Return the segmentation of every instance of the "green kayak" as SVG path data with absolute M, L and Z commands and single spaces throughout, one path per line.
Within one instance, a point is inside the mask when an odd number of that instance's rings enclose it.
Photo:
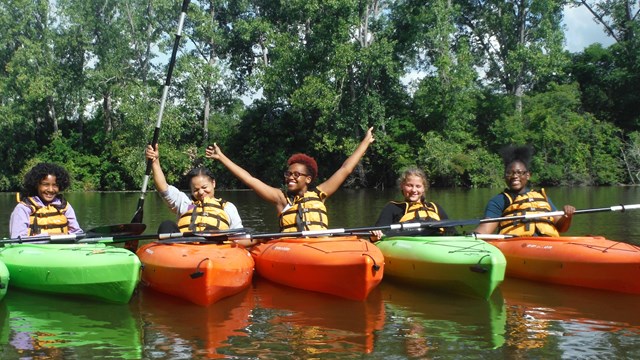
M 3 299 L 6 294 L 8 286 L 9 278 L 9 272 L 7 268 L 1 260 L 0 263 L 0 301 Z
M 376 243 L 385 257 L 385 278 L 389 278 L 410 284 L 445 292 L 487 299 L 504 279 L 506 264 L 506 259 L 499 249 L 481 240 L 468 236 L 396 236 L 386 237 Z
M 0 262 L 4 262 L 8 269 L 11 277 L 11 286 L 34 291 L 56 294 L 86 297 L 113 303 L 128 303 L 139 281 L 141 264 L 136 255 L 125 249 L 108 246 L 104 244 L 8 244 L 0 249 Z

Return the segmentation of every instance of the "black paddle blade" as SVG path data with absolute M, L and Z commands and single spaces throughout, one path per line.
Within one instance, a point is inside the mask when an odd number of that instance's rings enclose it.
M 139 200 L 138 205 L 138 206 L 131 221 L 131 223 L 142 223 L 143 219 L 143 206 L 142 202 L 144 201 Z
M 135 235 L 139 235 L 143 233 L 146 229 L 146 225 L 141 223 L 124 223 L 126 224 L 107 225 L 91 229 L 86 233 L 90 236 L 114 236 Z

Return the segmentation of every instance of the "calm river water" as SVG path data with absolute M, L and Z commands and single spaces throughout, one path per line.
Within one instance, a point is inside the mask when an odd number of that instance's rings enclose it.
M 256 277 L 249 290 L 208 307 L 201 307 L 141 288 L 128 305 L 115 305 L 47 296 L 11 289 L 0 305 L 0 359 L 77 359 L 100 358 L 129 359 L 193 359 L 216 358 L 253 359 L 609 359 L 640 358 L 640 296 L 630 295 L 507 279 L 488 302 L 404 287 L 385 280 L 363 303 L 279 286 Z M 82 227 L 86 230 L 96 226 L 129 222 L 137 205 L 138 193 L 71 193 L 66 196 L 76 210 Z M 397 191 L 342 190 L 328 200 L 332 228 L 372 226 L 381 208 L 388 200 L 397 198 Z M 594 234 L 640 244 L 640 210 L 623 213 L 608 212 L 577 215 L 568 235 Z M 570 203 L 580 209 L 640 203 L 640 187 L 603 187 L 599 188 L 548 188 L 547 192 L 558 207 Z M 430 189 L 429 198 L 441 204 L 452 219 L 481 218 L 486 201 L 499 189 Z M 277 232 L 275 210 L 248 191 L 219 191 L 217 195 L 237 204 L 245 226 L 257 232 Z M 160 221 L 173 217 L 155 193 L 148 193 L 145 201 L 144 218 L 148 233 L 154 233 Z M 15 194 L 0 193 L 0 237 L 8 237 L 8 218 L 15 204 Z

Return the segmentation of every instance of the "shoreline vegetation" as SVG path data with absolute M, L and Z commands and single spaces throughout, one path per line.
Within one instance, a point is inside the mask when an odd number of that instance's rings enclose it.
M 174 68 L 167 62 L 180 12 L 179 3 L 151 7 L 145 2 L 115 2 L 109 8 L 93 2 L 73 0 L 61 2 L 11 1 L 0 7 L 0 23 L 5 34 L 0 43 L 0 148 L 7 150 L 0 153 L 0 191 L 18 191 L 24 173 L 39 161 L 62 164 L 73 176 L 72 191 L 136 191 L 145 173 L 144 149 L 158 129 L 164 171 L 168 182 L 184 189 L 183 175 L 197 164 L 211 167 L 219 183 L 233 189 L 241 184 L 220 165 L 204 158 L 205 147 L 216 142 L 240 166 L 270 184 L 279 184 L 287 155 L 300 152 L 311 155 L 320 165 L 318 182 L 335 172 L 371 126 L 377 139 L 342 187 L 387 189 L 396 186 L 396 174 L 412 164 L 426 171 L 433 188 L 502 187 L 502 166 L 498 152 L 506 145 L 531 144 L 535 150 L 532 165 L 535 186 L 640 185 L 640 64 L 637 8 L 625 0 L 616 0 L 587 8 L 615 42 L 606 48 L 597 42 L 574 54 L 565 50 L 562 6 L 489 2 L 480 7 L 470 3 L 453 4 L 445 2 L 432 6 L 403 1 L 382 2 L 372 6 L 342 0 L 310 6 L 305 3 L 189 3 Z M 167 69 L 174 70 L 171 87 L 164 82 Z M 165 114 L 161 127 L 154 127 L 159 114 Z M 166 89 L 166 106 L 159 110 Z

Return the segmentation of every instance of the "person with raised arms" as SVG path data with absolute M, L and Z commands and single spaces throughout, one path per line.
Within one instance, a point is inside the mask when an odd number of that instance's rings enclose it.
M 158 192 L 172 212 L 177 214 L 177 222 L 168 220 L 161 223 L 157 233 L 191 232 L 213 230 L 239 229 L 243 227 L 237 208 L 233 203 L 214 197 L 216 182 L 213 174 L 205 167 L 197 167 L 188 172 L 186 176 L 190 186 L 190 196 L 168 184 L 160 164 L 160 155 L 157 144 L 155 148 L 148 144 L 145 154 L 147 159 L 152 161 L 152 168 L 154 184 Z
M 318 176 L 318 167 L 316 161 L 311 157 L 305 154 L 294 154 L 287 161 L 288 169 L 283 173 L 286 189 L 270 186 L 255 177 L 224 155 L 216 143 L 206 149 L 206 157 L 218 160 L 238 178 L 245 184 L 256 192 L 259 197 L 275 205 L 279 216 L 280 232 L 290 232 L 328 229 L 329 223 L 326 208 L 324 203 L 327 198 L 336 192 L 356 166 L 374 139 L 373 134 L 373 128 L 369 128 L 364 138 L 356 149 L 333 175 L 325 181 L 315 187 L 311 185 Z
M 439 221 L 448 219 L 446 212 L 439 204 L 426 200 L 425 195 L 429 187 L 427 175 L 419 167 L 412 166 L 404 170 L 398 180 L 399 187 L 404 199 L 401 201 L 391 201 L 384 206 L 379 216 L 375 226 L 384 226 L 398 223 L 424 221 Z M 420 235 L 442 235 L 456 232 L 445 228 L 428 228 L 420 232 Z M 380 240 L 384 234 L 382 230 L 372 231 L 371 241 L 376 241 Z
M 74 209 L 66 200 L 61 193 L 71 185 L 70 174 L 61 166 L 51 163 L 38 163 L 25 174 L 22 185 L 23 189 L 17 195 L 18 203 L 11 214 L 9 228 L 11 238 L 49 234 L 49 235 L 68 234 L 79 234 L 84 233 L 78 223 Z
M 496 218 L 557 211 L 556 207 L 543 189 L 537 190 L 527 187 L 531 176 L 530 165 L 533 149 L 529 146 L 509 146 L 501 150 L 504 166 L 504 179 L 508 188 L 488 201 L 485 211 L 484 218 Z M 499 234 L 523 236 L 544 236 L 557 237 L 561 233 L 566 232 L 570 227 L 573 215 L 576 209 L 570 205 L 566 205 L 563 207 L 564 215 L 560 216 L 538 217 L 527 219 L 520 219 L 497 222 L 485 222 L 476 227 L 475 232 L 481 234 L 492 234 L 498 229 Z

